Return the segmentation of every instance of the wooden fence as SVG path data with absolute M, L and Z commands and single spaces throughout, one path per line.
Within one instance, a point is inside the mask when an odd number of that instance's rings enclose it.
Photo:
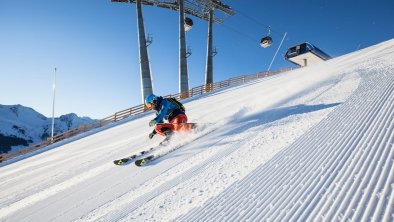
M 0 162 L 20 156 L 43 148 L 47 146 L 60 141 L 88 131 L 94 129 L 125 119 L 131 116 L 143 113 L 149 110 L 142 104 L 137 106 L 117 112 L 110 116 L 100 120 L 90 123 L 81 125 L 77 127 L 56 135 L 52 139 L 51 137 L 39 143 L 28 146 L 17 151 L 3 154 L 0 155 Z M 291 68 L 274 71 L 268 71 L 250 75 L 246 75 L 229 79 L 224 81 L 213 83 L 192 88 L 188 91 L 182 93 L 172 94 L 165 96 L 165 98 L 172 97 L 176 98 L 180 100 L 188 98 L 210 92 L 227 87 L 232 86 L 243 84 L 251 81 L 270 76 L 291 70 Z

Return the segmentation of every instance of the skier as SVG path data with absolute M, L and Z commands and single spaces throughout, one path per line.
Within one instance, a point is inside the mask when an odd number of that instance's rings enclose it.
M 196 123 L 187 123 L 188 119 L 185 113 L 185 109 L 183 105 L 174 98 L 165 98 L 156 96 L 152 94 L 145 98 L 145 104 L 147 108 L 152 109 L 156 111 L 156 118 L 152 119 L 149 123 L 150 126 L 156 126 L 152 133 L 149 134 L 149 138 L 152 139 L 156 133 L 165 137 L 165 139 L 158 145 L 124 158 L 113 161 L 115 165 L 124 165 L 133 160 L 136 166 L 143 166 L 154 160 L 155 160 L 183 146 L 183 144 L 176 145 L 166 152 L 158 153 L 153 152 L 160 147 L 167 145 L 170 139 L 171 135 L 175 132 L 187 132 L 196 127 Z M 165 119 L 169 123 L 164 123 Z
M 172 135 L 173 132 L 187 132 L 195 126 L 187 123 L 188 119 L 185 113 L 185 110 L 182 104 L 173 98 L 164 98 L 160 96 L 159 97 L 152 94 L 145 98 L 145 103 L 148 108 L 156 111 L 156 117 L 149 122 L 149 126 L 156 126 L 154 130 L 149 134 L 149 138 L 151 139 L 157 134 L 168 137 Z M 164 119 L 168 121 L 168 123 L 164 123 Z

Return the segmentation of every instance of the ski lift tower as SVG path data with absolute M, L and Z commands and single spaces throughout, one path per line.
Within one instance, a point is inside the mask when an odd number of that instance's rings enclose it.
M 207 53 L 206 76 L 206 84 L 213 83 L 213 64 L 212 59 L 214 55 L 212 43 L 212 31 L 213 23 L 221 24 L 224 20 L 214 15 L 214 9 L 218 10 L 228 15 L 233 15 L 235 14 L 229 6 L 224 4 L 219 0 L 111 0 L 111 2 L 136 3 L 137 12 L 137 18 L 139 41 L 140 61 L 141 73 L 142 93 L 143 99 L 147 96 L 153 93 L 147 50 L 147 46 L 145 36 L 145 32 L 142 13 L 141 4 L 160 7 L 179 11 L 179 92 L 183 93 L 189 90 L 188 81 L 188 74 L 186 56 L 187 58 L 185 32 L 185 25 L 189 30 L 192 23 L 190 23 L 190 18 L 186 18 L 187 25 L 185 22 L 185 13 L 207 21 L 208 21 L 208 42 Z

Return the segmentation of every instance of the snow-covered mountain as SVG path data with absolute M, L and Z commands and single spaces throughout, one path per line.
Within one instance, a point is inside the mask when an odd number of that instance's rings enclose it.
M 380 44 L 312 66 L 265 78 L 254 82 L 209 93 L 183 101 L 190 121 L 207 124 L 186 135 L 177 135 L 169 146 L 156 149 L 154 153 L 159 154 L 178 146 L 182 146 L 143 167 L 137 167 L 133 164 L 122 166 L 113 165 L 113 160 L 146 150 L 163 140 L 157 135 L 151 141 L 148 136 L 152 129 L 147 125 L 154 116 L 153 112 L 136 116 L 99 131 L 48 147 L 47 151 L 25 158 L 21 157 L 1 163 L 0 174 L 0 221 L 227 221 L 394 221 L 394 39 Z
M 2 153 L 17 149 L 32 144 L 37 143 L 48 138 L 51 134 L 51 129 L 52 119 L 48 118 L 31 108 L 20 105 L 0 105 L 0 153 Z M 78 117 L 76 114 L 72 113 L 71 114 L 63 115 L 55 119 L 55 133 L 61 133 L 82 124 L 84 124 L 95 121 L 87 117 Z

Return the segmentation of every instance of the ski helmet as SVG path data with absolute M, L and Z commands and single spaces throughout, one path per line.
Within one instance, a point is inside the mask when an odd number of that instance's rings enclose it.
M 155 105 L 156 105 L 157 100 L 157 96 L 154 95 L 154 94 L 150 94 L 152 95 L 147 96 L 145 100 L 145 103 L 147 106 L 152 104 Z

